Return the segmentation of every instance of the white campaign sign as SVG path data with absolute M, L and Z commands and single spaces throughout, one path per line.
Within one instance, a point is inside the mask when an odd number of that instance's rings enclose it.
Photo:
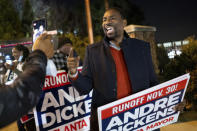
M 160 127 L 168 125 L 177 121 L 178 120 L 179 112 L 172 110 L 174 106 L 182 101 L 183 101 L 186 89 L 190 78 L 189 74 L 184 75 L 176 78 L 172 80 L 166 82 L 145 90 L 137 93 L 116 101 L 100 107 L 98 109 L 99 131 L 129 131 L 133 130 L 140 131 L 152 130 L 160 128 Z

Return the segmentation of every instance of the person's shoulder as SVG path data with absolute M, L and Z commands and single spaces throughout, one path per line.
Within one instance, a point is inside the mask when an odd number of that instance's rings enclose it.
M 148 42 L 134 38 L 128 38 L 128 40 L 127 38 L 128 42 L 137 46 L 148 48 L 150 47 L 150 44 Z
M 103 41 L 99 41 L 101 42 L 97 42 L 89 45 L 87 47 L 91 49 L 96 48 L 98 48 L 102 46 L 103 45 Z
M 139 39 L 133 38 L 128 38 L 127 40 L 130 42 L 143 45 L 148 44 L 150 43 L 147 42 Z

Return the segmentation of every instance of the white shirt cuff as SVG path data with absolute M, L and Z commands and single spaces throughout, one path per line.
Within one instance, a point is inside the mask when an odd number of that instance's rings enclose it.
M 74 79 L 75 78 L 78 76 L 78 69 L 77 72 L 75 74 L 71 74 L 69 70 L 68 73 L 69 78 L 73 79 L 72 78 Z

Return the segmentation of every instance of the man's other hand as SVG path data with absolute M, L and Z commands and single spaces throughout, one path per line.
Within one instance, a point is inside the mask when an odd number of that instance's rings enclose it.
M 180 111 L 182 113 L 183 112 L 186 105 L 186 100 L 184 99 L 183 101 L 176 105 L 175 106 L 173 109 L 176 111 Z

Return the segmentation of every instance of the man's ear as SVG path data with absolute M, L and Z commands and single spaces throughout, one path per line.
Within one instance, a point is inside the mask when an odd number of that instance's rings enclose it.
M 127 26 L 127 20 L 125 18 L 123 21 L 123 25 L 124 27 Z

